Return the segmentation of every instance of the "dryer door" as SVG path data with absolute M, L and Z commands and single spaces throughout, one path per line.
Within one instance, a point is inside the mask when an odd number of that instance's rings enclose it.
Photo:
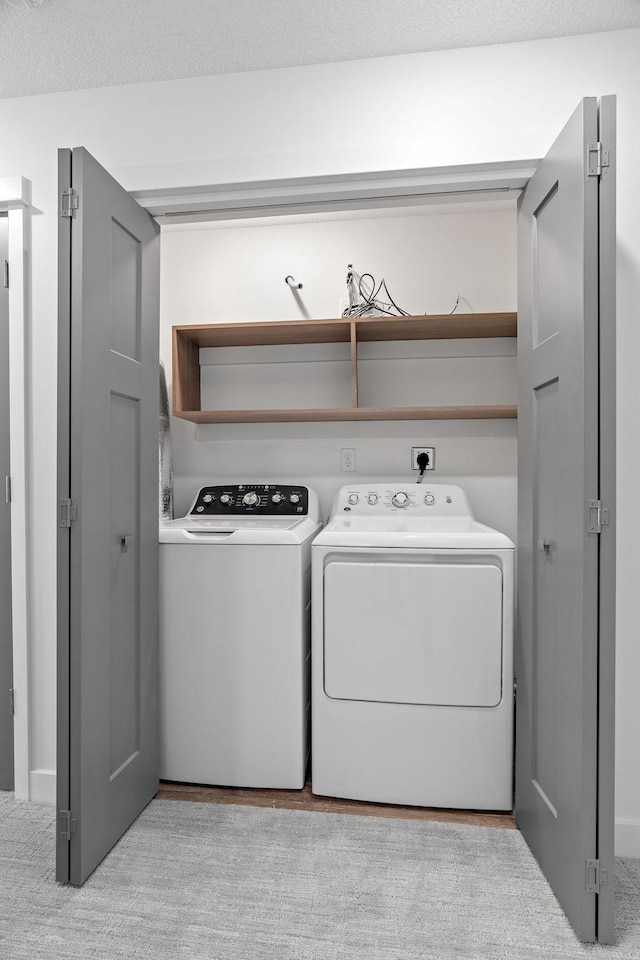
M 492 563 L 375 562 L 367 561 L 332 561 L 325 567 L 324 621 L 324 689 L 328 697 L 336 699 L 451 706 L 495 707 L 502 699 L 502 568 Z

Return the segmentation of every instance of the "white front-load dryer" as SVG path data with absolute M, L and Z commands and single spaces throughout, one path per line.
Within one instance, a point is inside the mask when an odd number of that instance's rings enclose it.
M 311 542 L 320 527 L 319 503 L 314 491 L 303 485 L 272 483 L 207 485 L 198 492 L 186 517 L 163 523 L 160 528 L 160 778 L 167 780 L 227 786 L 300 789 L 304 786 L 307 763 L 310 698 L 310 592 Z
M 312 790 L 317 794 L 380 802 L 426 806 L 504 810 L 512 808 L 514 545 L 506 536 L 475 521 L 466 494 L 456 485 L 418 485 L 398 489 L 385 484 L 343 487 L 336 496 L 328 524 L 315 540 L 312 549 Z

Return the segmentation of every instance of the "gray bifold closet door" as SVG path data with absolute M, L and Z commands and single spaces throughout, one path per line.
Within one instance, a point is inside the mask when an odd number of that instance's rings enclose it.
M 0 279 L 0 789 L 11 790 L 14 785 L 13 713 L 12 705 L 13 675 L 12 626 L 11 524 L 11 506 L 8 497 L 10 468 L 10 392 L 9 369 L 9 313 L 8 290 Z M 0 267 L 4 268 L 4 262 L 8 260 L 8 217 L 0 215 Z
M 611 361 L 615 319 L 612 306 L 615 271 L 614 142 L 615 97 L 606 97 L 600 107 L 594 97 L 583 100 L 532 177 L 520 201 L 518 239 L 518 298 L 519 462 L 517 684 L 516 735 L 516 821 L 581 941 L 613 939 L 613 611 L 615 582 L 612 556 L 614 477 L 604 475 L 601 465 L 615 460 L 614 432 L 603 432 L 600 419 L 614 417 L 614 411 L 603 409 L 601 392 L 614 396 L 615 368 Z
M 86 150 L 60 151 L 60 230 L 59 491 L 58 808 L 57 874 L 60 881 L 82 884 L 152 798 L 158 786 L 158 424 L 159 227 Z

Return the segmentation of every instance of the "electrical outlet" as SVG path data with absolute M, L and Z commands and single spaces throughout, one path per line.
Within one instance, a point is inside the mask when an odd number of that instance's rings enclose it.
M 435 470 L 435 447 L 411 447 L 411 469 L 416 471 L 420 469 L 417 460 L 418 455 L 421 453 L 426 453 L 428 460 L 425 470 Z
M 356 472 L 356 452 L 355 448 L 342 448 L 341 451 L 341 467 L 340 465 L 341 472 Z

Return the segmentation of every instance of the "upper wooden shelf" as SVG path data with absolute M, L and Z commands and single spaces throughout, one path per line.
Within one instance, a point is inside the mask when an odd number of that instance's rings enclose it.
M 173 328 L 178 337 L 187 339 L 197 347 L 220 347 L 339 342 L 350 342 L 351 329 L 354 325 L 358 342 L 372 341 L 507 337 L 515 337 L 517 332 L 517 313 L 475 313 L 401 317 L 383 317 L 343 318 L 322 320 L 246 322 L 203 325 L 181 325 Z
M 514 313 L 475 313 L 401 317 L 384 317 L 342 318 L 325 320 L 248 322 L 202 325 L 173 326 L 173 412 L 175 416 L 198 423 L 346 420 L 513 418 L 517 416 L 516 406 L 504 405 L 381 408 L 365 407 L 358 405 L 358 378 L 357 347 L 360 342 L 442 339 L 516 337 L 518 316 Z M 199 351 L 201 347 L 220 347 L 328 343 L 342 342 L 351 343 L 352 388 L 352 406 L 325 409 L 201 410 Z

